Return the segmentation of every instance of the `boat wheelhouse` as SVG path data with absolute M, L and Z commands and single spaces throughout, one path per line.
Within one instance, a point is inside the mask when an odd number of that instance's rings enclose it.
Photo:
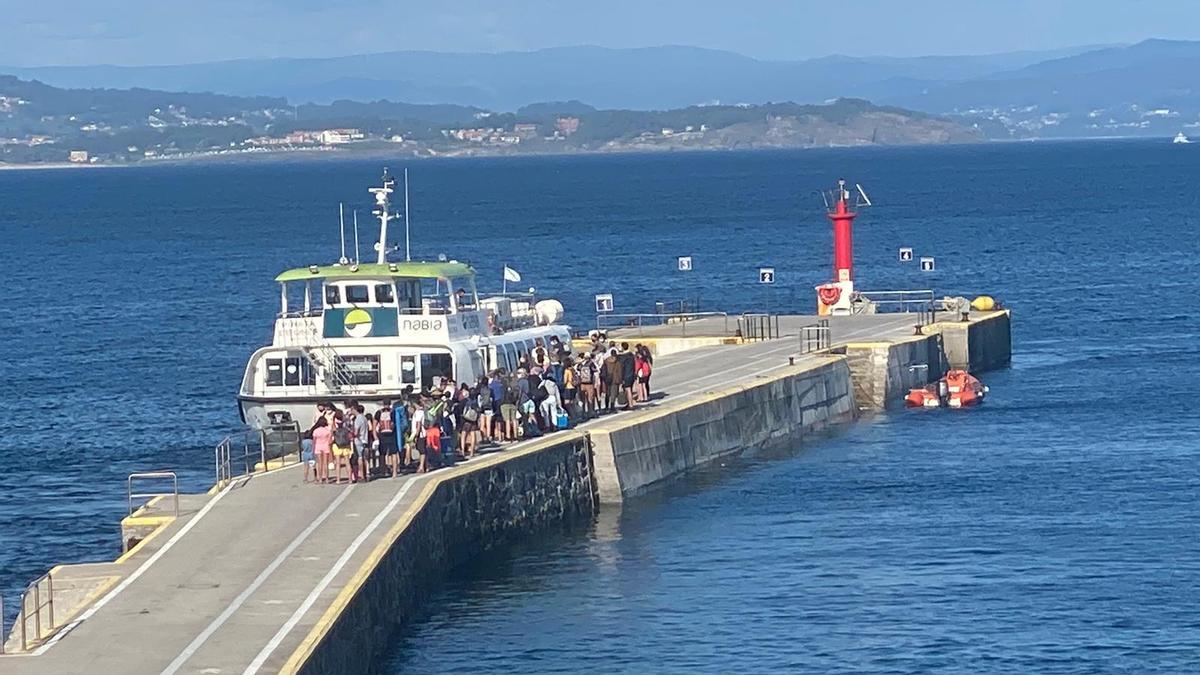
M 570 330 L 561 323 L 562 305 L 552 299 L 535 303 L 531 294 L 509 294 L 480 298 L 475 283 L 475 270 L 462 262 L 390 262 L 386 260 L 386 223 L 381 228 L 379 262 L 366 264 L 348 262 L 290 269 L 275 277 L 280 286 L 280 310 L 276 317 L 271 344 L 254 351 L 247 364 L 238 396 L 243 421 L 258 429 L 276 421 L 293 420 L 307 427 L 314 419 L 316 402 L 356 400 L 372 412 L 380 403 L 437 386 L 444 380 L 473 383 L 481 376 L 496 369 L 515 370 L 520 356 L 556 341 L 569 350 Z M 386 214 L 386 192 L 380 202 Z

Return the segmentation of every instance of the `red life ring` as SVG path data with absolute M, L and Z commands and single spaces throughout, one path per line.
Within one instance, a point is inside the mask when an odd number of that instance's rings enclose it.
M 821 302 L 827 306 L 831 306 L 837 303 L 840 298 L 842 290 L 839 286 L 831 284 L 818 287 L 818 296 Z

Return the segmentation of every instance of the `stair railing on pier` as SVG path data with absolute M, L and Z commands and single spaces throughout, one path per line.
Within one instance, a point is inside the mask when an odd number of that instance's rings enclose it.
M 744 340 L 753 341 L 760 341 L 780 337 L 779 316 L 775 314 L 759 313 L 747 313 L 741 315 L 738 320 L 738 333 Z
M 831 340 L 829 322 L 827 319 L 822 319 L 815 324 L 802 327 L 800 333 L 800 350 L 801 354 L 805 354 L 817 352 L 831 348 Z
M 228 436 L 215 446 L 214 455 L 216 485 L 221 488 L 228 484 L 233 478 L 258 472 L 265 472 L 273 468 L 280 468 L 301 462 L 301 434 L 298 422 L 292 421 L 273 424 L 258 430 L 248 430 L 240 435 Z
M 128 512 L 131 516 L 135 510 L 134 500 L 147 500 L 138 505 L 140 506 L 152 499 L 162 497 L 173 497 L 174 503 L 174 516 L 179 517 L 179 497 L 178 478 L 176 472 L 166 471 L 158 472 L 140 472 L 128 474 L 127 483 L 127 490 Z M 170 492 L 163 491 L 134 493 L 134 481 L 162 481 L 170 479 L 172 488 Z
M 27 586 L 21 598 L 21 606 L 18 618 L 22 651 L 29 651 L 31 644 L 41 640 L 51 635 L 55 627 L 55 623 L 53 602 L 54 598 L 53 583 L 51 573 L 47 572 Z M 32 596 L 33 610 L 34 632 L 31 640 L 28 630 L 29 610 L 29 601 Z M 41 589 L 43 580 L 46 586 L 46 602 L 42 602 Z M 43 609 L 47 610 L 47 622 L 44 627 L 41 619 Z
M 596 330 L 607 331 L 616 329 L 633 328 L 637 329 L 636 335 L 640 336 L 643 328 L 657 326 L 678 324 L 680 328 L 680 336 L 687 337 L 687 323 L 701 319 L 722 318 L 722 334 L 729 334 L 728 316 L 726 312 L 711 312 L 657 313 L 624 313 L 620 314 L 606 313 L 596 315 Z

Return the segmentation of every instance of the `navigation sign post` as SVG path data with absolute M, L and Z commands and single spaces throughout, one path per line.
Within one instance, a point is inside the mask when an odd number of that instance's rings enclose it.
M 596 312 L 599 314 L 612 312 L 614 308 L 613 294 L 597 294 L 595 297 Z
M 909 247 L 903 247 L 899 249 L 899 260 L 902 262 L 911 262 L 914 258 L 913 249 Z
M 759 283 L 762 284 L 775 284 L 775 269 L 772 267 L 765 267 L 759 269 L 758 273 Z
M 935 270 L 935 258 L 931 257 L 921 257 L 920 260 L 920 267 L 922 271 L 927 272 L 931 272 Z
M 692 256 L 682 256 L 677 258 L 677 265 L 679 271 L 691 271 L 693 268 Z

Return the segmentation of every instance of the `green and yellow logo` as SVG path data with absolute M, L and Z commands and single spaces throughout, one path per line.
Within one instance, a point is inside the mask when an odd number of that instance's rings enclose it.
M 356 308 L 349 311 L 345 316 L 344 321 L 344 330 L 347 336 L 359 338 L 369 336 L 372 330 L 372 316 L 367 310 Z

